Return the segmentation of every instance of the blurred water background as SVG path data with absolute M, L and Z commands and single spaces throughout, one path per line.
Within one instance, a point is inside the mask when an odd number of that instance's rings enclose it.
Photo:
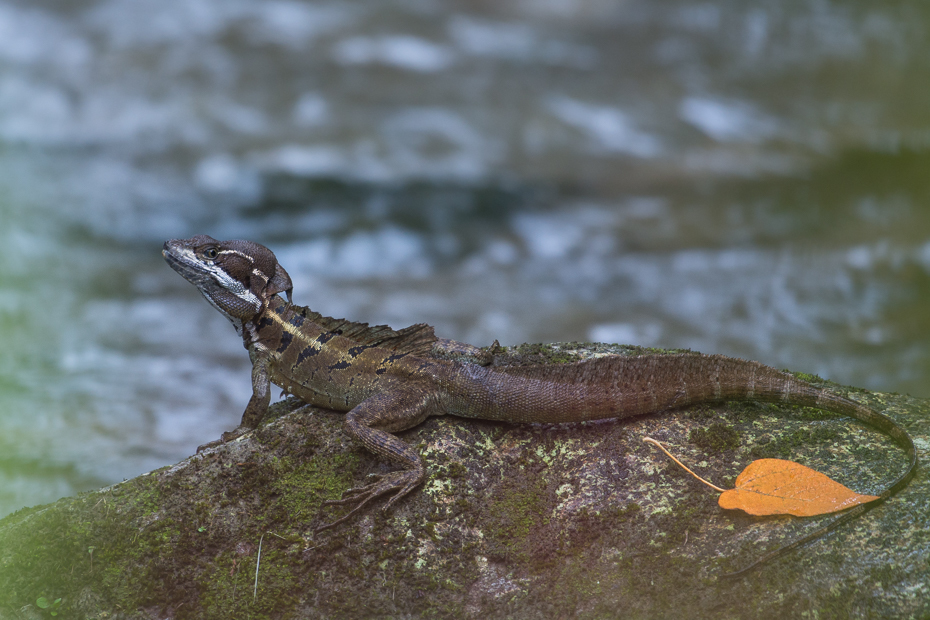
M 250 393 L 248 358 L 230 325 L 161 260 L 162 241 L 200 233 L 259 241 L 271 246 L 294 279 L 296 301 L 327 314 L 400 327 L 425 320 L 441 335 L 479 344 L 592 340 L 700 350 L 740 356 L 872 389 L 930 395 L 930 5 L 918 2 L 558 0 L 319 2 L 288 0 L 2 0 L 0 7 L 0 514 L 113 482 L 177 461 L 237 423 Z

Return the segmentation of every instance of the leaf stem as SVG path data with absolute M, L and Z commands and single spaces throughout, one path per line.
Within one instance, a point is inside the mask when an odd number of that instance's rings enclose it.
M 727 490 L 717 486 L 702 478 L 686 466 L 674 456 L 659 442 L 649 437 L 644 437 L 643 441 L 654 445 L 657 447 L 682 468 L 694 477 L 706 485 L 721 493 L 725 492 Z

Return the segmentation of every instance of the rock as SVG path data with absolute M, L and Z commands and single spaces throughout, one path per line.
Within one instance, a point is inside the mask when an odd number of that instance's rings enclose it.
M 342 417 L 289 399 L 273 406 L 273 417 L 254 432 L 176 464 L 103 489 L 9 515 L 0 522 L 0 619 L 47 618 L 50 612 L 35 605 L 38 598 L 61 601 L 58 612 L 62 618 L 324 618 L 401 617 L 624 618 L 925 617 L 930 615 L 930 530 L 926 527 L 930 489 L 922 472 L 896 497 L 828 536 L 735 580 L 720 577 L 833 518 L 757 518 L 717 507 L 717 496 L 641 440 L 646 435 L 662 441 L 702 476 L 726 487 L 753 458 L 776 456 L 801 462 L 860 492 L 876 494 L 904 470 L 904 453 L 879 433 L 850 420 L 815 410 L 746 403 L 703 406 L 626 420 L 562 425 L 518 425 L 438 417 L 400 435 L 422 453 L 430 476 L 423 487 L 385 514 L 376 508 L 355 520 L 315 535 L 314 529 L 342 515 L 345 509 L 319 505 L 387 467 L 343 434 Z M 930 444 L 930 401 L 906 396 L 829 386 L 885 412 L 908 429 L 922 453 Z M 533 363 L 639 350 L 629 347 L 566 344 L 513 349 L 497 362 Z

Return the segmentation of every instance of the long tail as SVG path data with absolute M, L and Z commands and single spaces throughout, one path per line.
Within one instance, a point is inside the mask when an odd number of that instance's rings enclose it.
M 749 400 L 813 407 L 851 417 L 887 435 L 906 452 L 907 466 L 903 474 L 869 503 L 858 505 L 831 522 L 804 537 L 768 553 L 742 570 L 724 576 L 738 577 L 769 561 L 822 536 L 879 505 L 907 486 L 915 473 L 918 461 L 915 447 L 908 433 L 892 419 L 866 406 L 823 389 L 819 389 L 791 375 L 759 363 L 724 356 L 688 353 L 672 355 L 613 356 L 588 360 L 574 364 L 549 366 L 507 367 L 487 369 L 479 379 L 491 405 L 465 415 L 485 418 L 530 422 L 569 422 L 596 419 L 628 417 L 706 402 Z

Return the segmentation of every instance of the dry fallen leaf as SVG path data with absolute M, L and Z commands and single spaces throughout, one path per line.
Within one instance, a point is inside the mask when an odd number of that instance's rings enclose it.
M 752 515 L 790 514 L 796 516 L 813 516 L 831 513 L 878 499 L 876 496 L 858 494 L 821 473 L 794 462 L 778 459 L 761 459 L 750 463 L 737 478 L 735 489 L 725 491 L 719 496 L 718 504 L 724 509 L 741 509 Z
M 717 504 L 724 509 L 739 509 L 756 516 L 783 514 L 798 516 L 814 516 L 827 514 L 879 499 L 875 496 L 858 494 L 821 473 L 794 462 L 778 459 L 761 459 L 751 462 L 736 479 L 736 488 L 729 490 L 722 489 L 703 479 L 678 460 L 656 440 L 647 437 L 642 440 L 655 445 L 690 474 L 705 484 L 721 493 Z

